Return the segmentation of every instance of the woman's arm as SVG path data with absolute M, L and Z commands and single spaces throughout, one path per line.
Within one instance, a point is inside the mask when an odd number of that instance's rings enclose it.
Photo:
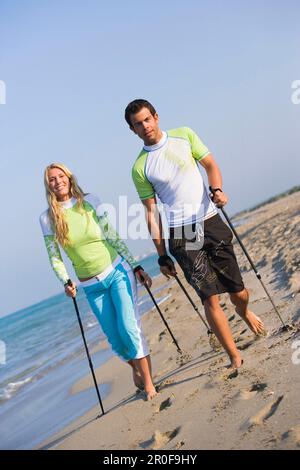
M 109 220 L 107 212 L 103 210 L 103 206 L 101 200 L 97 195 L 93 194 L 87 194 L 84 199 L 92 206 L 96 213 L 97 219 L 102 232 L 104 236 L 108 242 L 118 253 L 121 256 L 126 260 L 133 269 L 138 266 L 138 262 L 134 258 L 123 239 L 119 235 Z
M 134 258 L 123 239 L 121 239 L 119 235 L 110 222 L 108 216 L 107 212 L 104 212 L 104 214 L 99 216 L 98 217 L 99 224 L 104 236 L 110 244 L 118 253 L 121 256 L 126 260 L 133 269 L 138 266 L 138 262 Z
M 58 244 L 54 238 L 54 236 L 45 236 L 44 239 L 49 258 L 52 267 L 56 275 L 60 281 L 64 284 L 66 284 L 69 278 L 69 276 L 63 261 Z
M 40 223 L 43 234 L 46 247 L 51 265 L 56 275 L 60 281 L 64 284 L 66 284 L 69 278 L 69 276 L 63 261 L 59 247 L 59 246 L 55 238 L 55 235 L 51 226 L 50 219 L 49 221 L 48 211 L 45 211 L 40 217 Z

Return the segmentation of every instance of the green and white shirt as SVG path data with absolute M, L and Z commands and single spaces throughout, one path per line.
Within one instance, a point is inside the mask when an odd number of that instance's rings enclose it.
M 198 162 L 208 155 L 209 151 L 193 130 L 186 127 L 165 131 L 161 139 L 157 144 L 150 146 L 144 146 L 135 163 L 132 170 L 132 177 L 141 200 L 152 198 L 156 194 L 164 206 L 169 226 L 174 227 L 185 225 L 204 220 L 216 214 L 217 210 L 210 198 L 201 175 Z
M 100 200 L 95 194 L 89 194 L 84 197 L 83 205 L 84 211 L 80 210 L 77 204 L 77 199 L 73 198 L 67 201 L 61 203 L 63 207 L 64 216 L 69 228 L 69 237 L 70 243 L 62 248 L 71 261 L 77 276 L 82 279 L 95 276 L 102 273 L 109 274 L 122 256 L 133 268 L 138 264 L 134 259 L 123 240 L 119 236 L 108 220 L 107 213 L 103 211 L 102 205 Z M 40 222 L 44 238 L 50 261 L 55 273 L 61 282 L 65 284 L 70 277 L 63 262 L 59 246 L 55 236 L 49 216 L 48 209 L 40 215 Z

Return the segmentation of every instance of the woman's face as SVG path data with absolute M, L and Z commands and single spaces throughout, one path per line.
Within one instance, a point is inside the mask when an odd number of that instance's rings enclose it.
M 58 201 L 63 201 L 67 200 L 71 197 L 70 190 L 70 181 L 68 177 L 61 169 L 57 168 L 53 168 L 48 171 L 48 175 L 49 187 L 56 196 Z

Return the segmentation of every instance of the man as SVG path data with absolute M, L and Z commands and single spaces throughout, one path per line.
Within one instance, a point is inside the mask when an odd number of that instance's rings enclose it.
M 130 102 L 125 111 L 125 118 L 131 130 L 143 140 L 144 146 L 133 167 L 132 174 L 137 191 L 146 209 L 147 224 L 159 256 L 158 262 L 162 273 L 168 277 L 176 275 L 174 263 L 167 253 L 163 236 L 161 219 L 157 214 L 156 194 L 165 207 L 170 232 L 169 250 L 182 269 L 188 282 L 192 285 L 202 300 L 209 325 L 230 357 L 230 366 L 235 369 L 240 367 L 243 361 L 233 339 L 226 316 L 219 303 L 219 293 L 228 292 L 237 312 L 255 334 L 260 335 L 265 333 L 263 322 L 248 309 L 249 295 L 243 283 L 232 245 L 232 233 L 220 217 L 216 207 L 222 207 L 229 201 L 222 189 L 222 178 L 220 170 L 213 156 L 192 129 L 184 127 L 165 132 L 160 129 L 158 115 L 152 104 L 142 98 Z M 205 186 L 199 168 L 199 164 L 205 169 L 211 192 L 210 196 Z

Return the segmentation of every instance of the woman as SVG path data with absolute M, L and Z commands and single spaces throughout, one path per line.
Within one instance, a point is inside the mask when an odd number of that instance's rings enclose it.
M 151 375 L 151 363 L 147 345 L 141 328 L 137 305 L 137 292 L 135 276 L 141 282 L 151 286 L 151 279 L 141 266 L 137 265 L 124 242 L 120 238 L 108 221 L 107 214 L 103 212 L 99 198 L 92 194 L 84 194 L 78 185 L 75 176 L 63 164 L 53 163 L 45 169 L 44 180 L 49 208 L 39 217 L 49 258 L 56 275 L 63 284 L 67 296 L 76 297 L 76 286 L 73 282 L 71 287 L 67 284 L 69 277 L 61 256 L 59 244 L 63 249 L 72 262 L 77 276 L 84 290 L 91 307 L 109 341 L 114 352 L 127 362 L 132 367 L 134 384 L 139 388 L 144 389 L 147 400 L 151 400 L 157 393 L 154 386 Z

